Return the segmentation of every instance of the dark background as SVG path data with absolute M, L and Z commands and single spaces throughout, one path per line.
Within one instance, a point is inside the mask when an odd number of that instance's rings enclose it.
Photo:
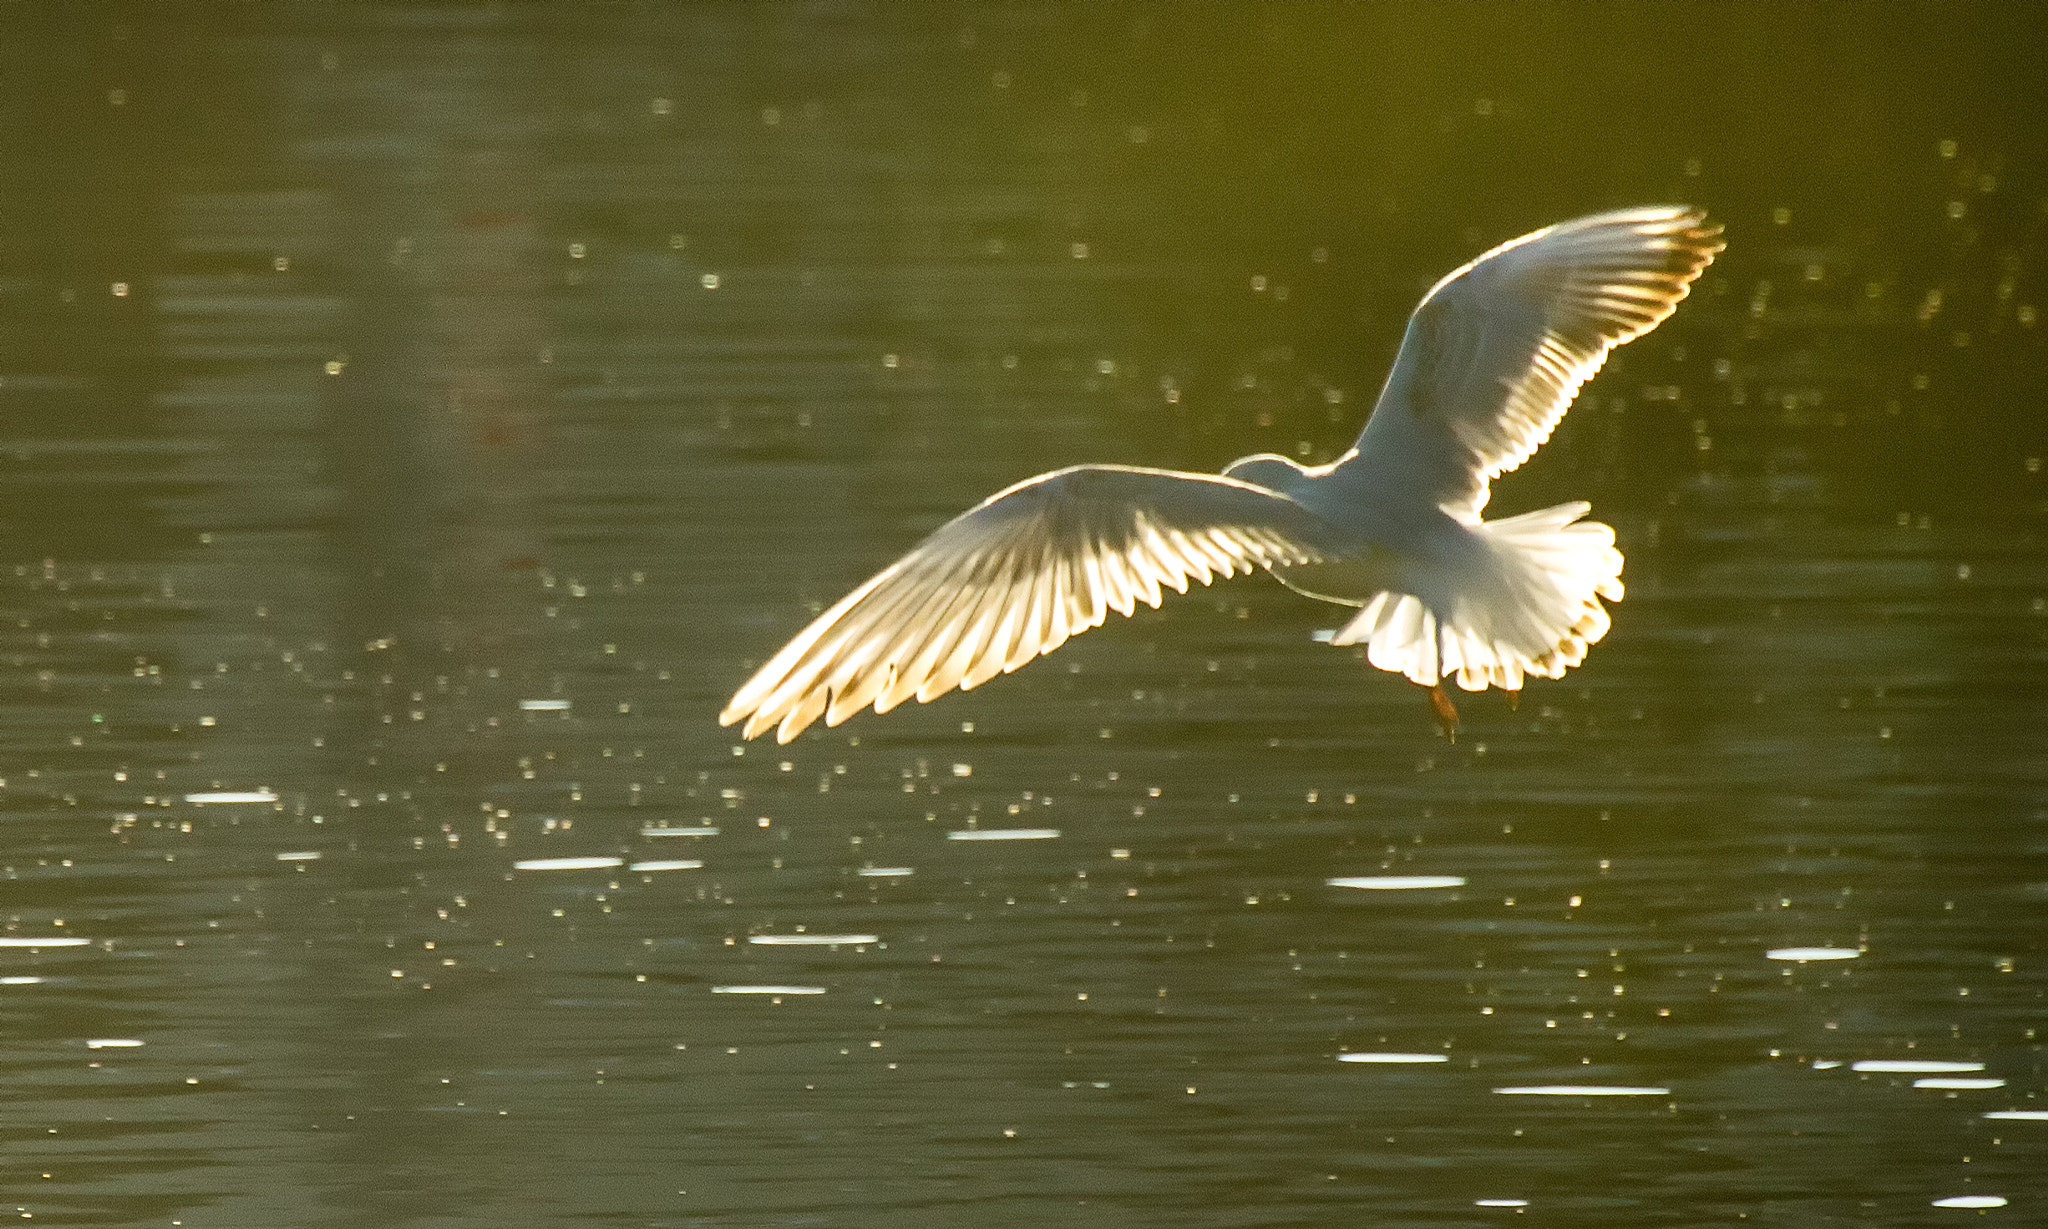
M 1923 1225 L 1965 1216 L 1932 1200 L 1995 1193 L 2015 1226 L 2048 1208 L 2048 1124 L 1979 1116 L 2042 1106 L 2048 845 L 2047 323 L 2048 20 L 2027 4 L 0 4 L 0 939 L 83 935 L 90 947 L 0 947 L 0 1204 L 57 1224 L 1246 1225 Z M 1486 246 L 1566 216 L 1662 201 L 1708 207 L 1730 244 L 1671 322 L 1616 356 L 1534 463 L 1496 486 L 1496 515 L 1588 497 L 1630 559 L 1613 632 L 1567 680 L 1467 702 L 1463 737 L 1443 742 L 1415 688 L 1309 639 L 1338 616 L 1261 578 L 1231 582 L 1106 628 L 987 688 L 774 745 L 741 744 L 713 718 L 731 689 L 810 616 L 961 508 L 1030 473 L 1083 460 L 1210 468 L 1263 449 L 1321 461 L 1349 445 L 1420 292 Z M 2001 1088 L 1945 1091 L 1821 1064 L 1909 1056 L 1982 1063 Z M 703 861 L 690 871 L 514 871 L 515 860 L 572 855 Z M 1363 894 L 1323 881 L 1382 872 L 1466 876 L 1454 891 Z M 1668 1087 L 1649 1098 L 1501 1098 L 1494 1087 L 1562 1083 Z M 1058 827 L 1055 841 L 958 843 L 951 829 Z M 1447 1053 L 1427 1068 L 1337 1064 L 1360 1049 Z M 1856 961 L 1786 966 L 1768 948 L 1861 948 Z M 796 930 L 877 938 L 831 947 L 748 944 Z M 275 803 L 193 805 L 188 793 L 261 788 Z M 716 995 L 738 984 L 819 986 L 823 995 Z

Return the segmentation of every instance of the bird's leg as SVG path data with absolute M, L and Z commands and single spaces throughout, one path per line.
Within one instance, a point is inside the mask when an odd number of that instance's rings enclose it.
M 1520 693 L 1519 689 L 1508 689 L 1505 693 L 1511 712 L 1519 712 L 1519 701 Z
M 1455 705 L 1442 684 L 1447 675 L 1444 644 L 1439 630 L 1444 624 L 1440 621 L 1432 621 L 1430 627 L 1437 670 L 1437 680 L 1430 688 L 1430 698 L 1433 711 L 1439 725 L 1450 743 L 1455 744 L 1459 718 Z
M 1449 741 L 1455 744 L 1459 718 L 1457 710 L 1451 698 L 1440 683 L 1430 688 L 1430 700 L 1437 723 Z

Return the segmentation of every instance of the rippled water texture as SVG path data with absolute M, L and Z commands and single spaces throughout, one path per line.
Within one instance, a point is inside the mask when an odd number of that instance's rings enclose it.
M 546 4 L 106 5 L 4 6 L 0 92 L 0 1213 L 63 1225 L 1595 1226 L 2048 1225 L 2048 549 L 2048 103 L 2034 6 Z M 953 513 L 1029 473 L 1084 460 L 1211 468 L 1258 449 L 1321 461 L 1349 444 L 1420 291 L 1490 243 L 1596 208 L 1698 202 L 1727 224 L 1728 248 L 1668 325 L 1617 355 L 1534 463 L 1495 488 L 1497 515 L 1587 497 L 1629 556 L 1613 631 L 1566 680 L 1468 700 L 1452 745 L 1416 688 L 1314 638 L 1337 617 L 1262 577 L 1224 583 L 1088 635 L 1010 678 L 775 747 L 715 726 L 731 690 L 808 618 Z

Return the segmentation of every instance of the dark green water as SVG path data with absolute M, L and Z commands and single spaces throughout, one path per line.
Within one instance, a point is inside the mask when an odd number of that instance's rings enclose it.
M 2047 22 L 2025 5 L 44 5 L 0 4 L 0 1208 L 43 1224 L 234 1226 L 1919 1226 L 1978 1219 L 1937 1199 L 2003 1196 L 1986 1223 L 2048 1224 L 2048 1122 L 1982 1117 L 2048 1103 L 2048 131 Z M 1461 740 L 1445 743 L 1416 688 L 1309 639 L 1334 616 L 1256 577 L 1093 632 L 1013 678 L 777 746 L 739 743 L 713 716 L 738 682 L 809 617 L 951 514 L 1024 475 L 1083 459 L 1208 468 L 1259 449 L 1324 460 L 1356 434 L 1416 296 L 1446 270 L 1507 236 L 1594 209 L 1673 200 L 1707 206 L 1730 244 L 1673 321 L 1612 360 L 1535 463 L 1496 487 L 1496 515 L 1583 496 L 1620 532 L 1630 589 L 1610 635 L 1567 680 L 1467 701 Z M 1997 1088 L 1929 1089 L 1863 1060 L 1978 1062 Z M 1457 889 L 1366 893 L 1325 880 L 1375 874 L 1462 876 Z M 1503 1096 L 1496 1088 L 1555 1084 L 1663 1088 L 1643 1097 Z M 514 870 L 521 859 L 701 862 L 695 869 Z M 948 841 L 967 828 L 1057 828 L 1056 840 Z M 1767 950 L 1854 949 L 1854 960 L 1787 964 Z M 1445 1055 L 1428 1066 L 1339 1062 L 1378 1051 Z M 872 937 L 831 946 L 749 943 L 795 933 Z

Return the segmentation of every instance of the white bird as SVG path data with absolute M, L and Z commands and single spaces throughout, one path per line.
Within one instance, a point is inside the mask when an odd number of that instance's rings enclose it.
M 1358 608 L 1329 643 L 1366 645 L 1369 663 L 1430 687 L 1448 729 L 1456 716 L 1440 684 L 1518 691 L 1527 676 L 1560 678 L 1610 626 L 1602 600 L 1619 601 L 1623 561 L 1609 526 L 1583 520 L 1591 506 L 1576 501 L 1505 519 L 1482 521 L 1491 479 L 1523 463 L 1547 438 L 1608 353 L 1664 321 L 1724 244 L 1700 209 L 1651 206 L 1603 213 L 1543 228 L 1494 248 L 1435 283 L 1415 310 L 1378 401 L 1354 447 L 1330 463 L 1307 468 L 1274 453 L 1242 457 L 1217 475 L 1109 465 L 1079 465 L 1023 480 L 956 518 L 816 618 L 742 685 L 719 716 L 750 739 L 773 727 L 784 744 L 821 717 L 832 727 L 869 705 L 882 714 L 913 697 L 921 703 L 1014 670 L 1141 601 L 1157 608 L 1163 590 L 1262 567 L 1305 596 Z

